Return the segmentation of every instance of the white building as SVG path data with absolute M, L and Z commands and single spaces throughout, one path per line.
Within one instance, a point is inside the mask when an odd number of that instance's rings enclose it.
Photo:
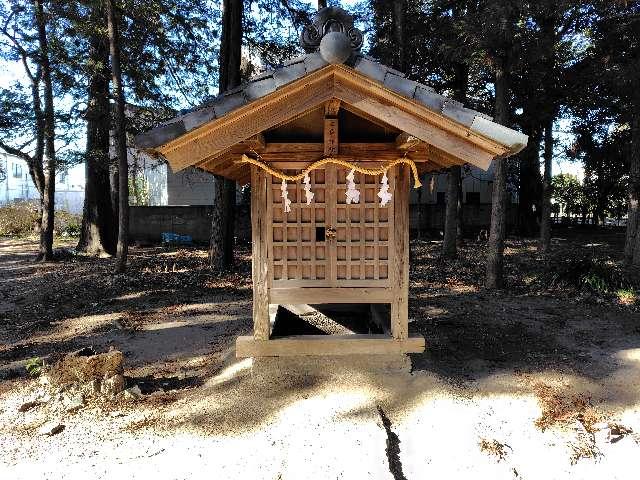
M 28 166 L 25 160 L 0 150 L 0 170 L 4 172 L 4 178 L 0 178 L 0 205 L 24 201 L 33 201 L 39 199 L 39 194 L 29 174 Z M 56 173 L 56 181 L 55 208 L 77 214 L 82 213 L 84 197 L 84 165 L 77 165 Z

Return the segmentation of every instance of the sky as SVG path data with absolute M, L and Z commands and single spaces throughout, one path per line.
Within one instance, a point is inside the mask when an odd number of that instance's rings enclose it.
M 8 88 L 17 81 L 25 81 L 25 76 L 22 66 L 19 62 L 4 62 L 0 61 L 0 88 Z M 562 155 L 555 155 L 553 167 L 553 174 L 568 173 L 576 176 L 582 181 L 584 175 L 584 171 L 581 163 L 577 162 L 571 162 L 564 159 Z M 559 151 L 564 145 L 569 146 L 572 142 L 572 137 L 570 133 L 570 119 L 562 119 L 554 124 L 554 136 L 557 141 L 556 151 Z M 69 174 L 74 182 L 80 181 L 80 177 L 84 178 L 84 169 L 81 164 L 69 170 Z M 347 7 L 356 3 L 358 0 L 341 0 L 341 5 Z M 310 5 L 317 6 L 317 0 L 304 0 Z M 330 5 L 338 3 L 330 1 Z

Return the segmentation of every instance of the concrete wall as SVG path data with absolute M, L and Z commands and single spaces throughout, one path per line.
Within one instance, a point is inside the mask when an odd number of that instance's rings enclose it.
M 190 235 L 195 243 L 204 245 L 209 243 L 212 206 L 208 205 L 199 205 L 195 206 L 130 206 L 130 214 L 129 233 L 132 242 L 157 244 L 161 242 L 161 234 L 165 232 L 183 235 Z M 250 215 L 248 206 L 238 204 L 236 214 L 236 238 L 240 241 L 249 241 L 251 237 L 250 228 Z

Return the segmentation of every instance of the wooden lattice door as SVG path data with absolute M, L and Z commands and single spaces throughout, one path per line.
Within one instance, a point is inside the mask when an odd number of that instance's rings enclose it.
M 390 226 L 390 221 L 393 217 L 393 199 L 385 206 L 381 206 L 377 194 L 382 176 L 362 175 L 356 172 L 354 180 L 360 192 L 360 202 L 347 205 L 346 201 L 347 179 L 348 170 L 328 164 L 327 168 L 310 171 L 311 189 L 315 197 L 310 205 L 306 204 L 304 185 L 302 181 L 288 183 L 288 195 L 291 202 L 291 212 L 284 213 L 280 180 L 273 176 L 267 188 L 267 226 L 270 264 L 270 284 L 275 288 L 298 287 L 389 287 L 389 270 L 393 230 Z M 388 173 L 390 190 L 393 194 L 395 175 L 391 169 Z

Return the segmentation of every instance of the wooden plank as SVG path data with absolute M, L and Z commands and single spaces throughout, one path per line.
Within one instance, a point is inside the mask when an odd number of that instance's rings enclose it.
M 405 339 L 408 335 L 408 295 L 409 273 L 409 181 L 410 174 L 408 167 L 403 165 L 396 170 L 393 206 L 393 242 L 390 254 L 390 276 L 393 298 L 391 304 L 391 324 L 392 334 L 395 339 Z
M 316 288 L 288 287 L 278 288 L 274 286 L 270 291 L 270 302 L 277 304 L 305 304 L 348 303 L 390 303 L 394 297 L 391 288 L 370 288 L 365 286 L 349 288 L 345 287 L 341 288 Z
M 259 167 L 251 166 L 251 173 L 252 177 L 251 202 L 252 244 L 252 268 L 253 290 L 253 307 L 254 337 L 258 340 L 268 340 L 270 335 L 269 307 L 268 272 L 267 244 L 266 239 L 268 225 L 265 218 L 267 179 L 266 175 Z
M 324 118 L 324 150 L 323 152 L 325 156 L 337 156 L 339 148 L 338 139 L 338 118 Z
M 261 341 L 249 336 L 239 336 L 236 342 L 236 357 L 240 358 L 249 357 L 315 355 L 329 355 L 374 354 L 393 354 L 422 353 L 425 348 L 425 339 L 421 336 L 414 336 L 401 340 L 397 340 L 384 335 L 309 335 L 293 336 L 274 339 L 267 341 Z

